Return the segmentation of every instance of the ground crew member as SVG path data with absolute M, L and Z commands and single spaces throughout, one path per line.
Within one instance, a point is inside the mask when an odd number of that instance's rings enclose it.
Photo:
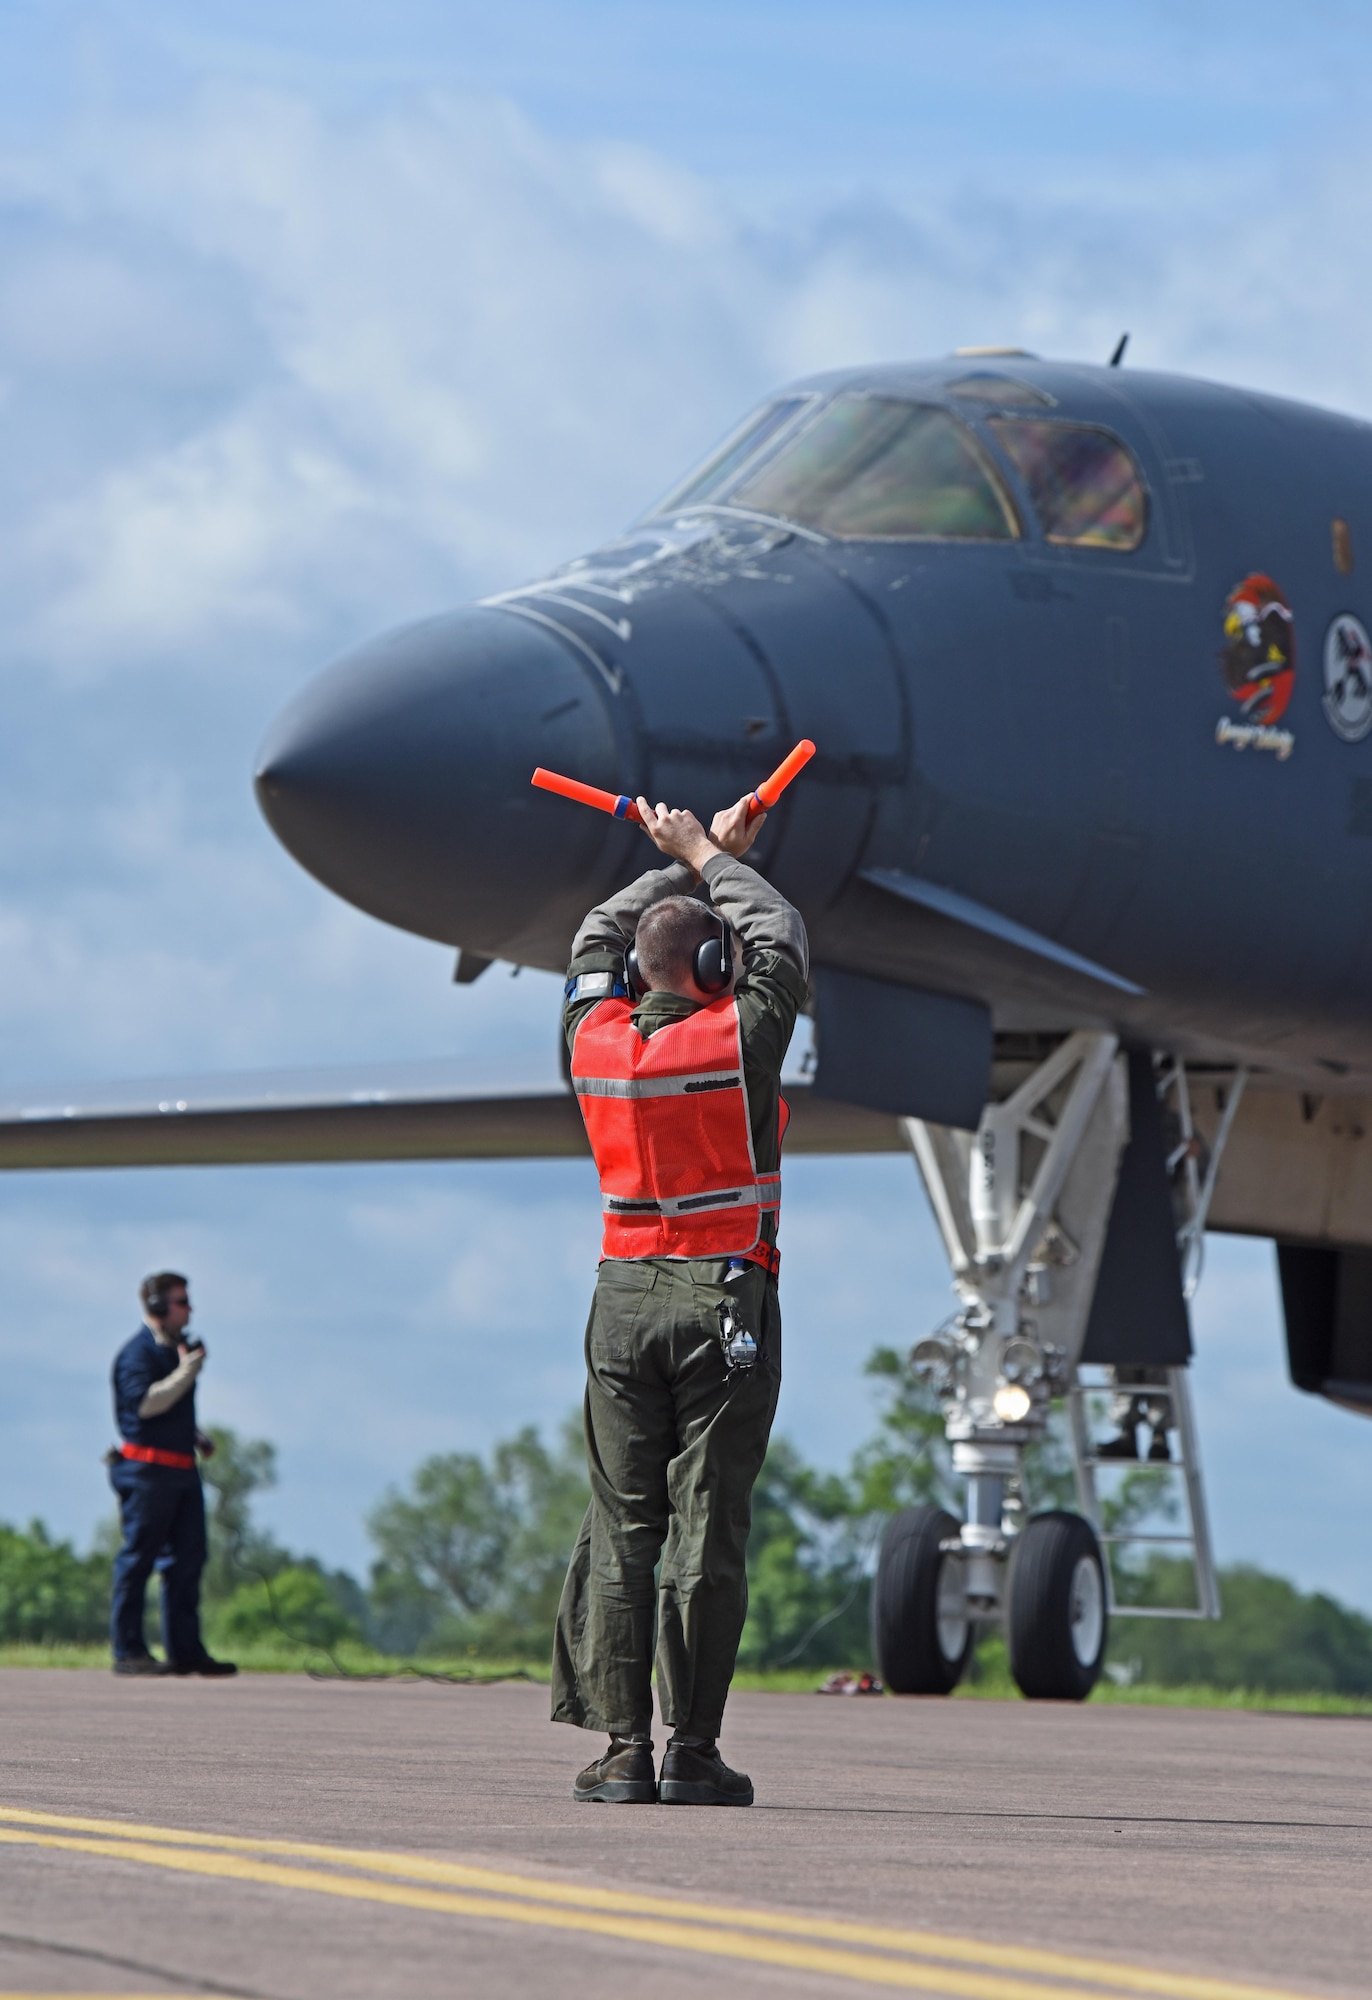
M 592 1494 L 559 1605 L 552 1679 L 552 1718 L 610 1734 L 609 1749 L 575 1779 L 576 1800 L 751 1805 L 752 1783 L 723 1763 L 716 1745 L 747 1607 L 745 1561 L 752 1488 L 766 1451 L 782 1374 L 776 1243 L 782 1130 L 781 1067 L 808 984 L 808 945 L 799 913 L 742 860 L 763 822 L 747 820 L 748 797 L 715 818 L 709 836 L 692 814 L 639 801 L 645 831 L 673 865 L 650 872 L 588 915 L 573 944 L 564 1017 L 574 1080 L 601 1180 L 605 1238 L 586 1338 L 585 1426 Z M 657 1783 L 653 1755 L 654 1568 L 661 1557 L 655 1662 L 663 1717 L 672 1730 Z
M 121 1442 L 110 1454 L 110 1479 L 120 1503 L 123 1543 L 114 1561 L 111 1628 L 114 1673 L 124 1675 L 233 1675 L 237 1667 L 209 1656 L 201 1637 L 198 1608 L 200 1578 L 207 1552 L 204 1502 L 196 1455 L 208 1456 L 215 1447 L 196 1427 L 195 1383 L 207 1357 L 203 1344 L 188 1335 L 191 1308 L 186 1277 L 170 1270 L 146 1277 L 140 1288 L 144 1324 L 116 1355 L 112 1375 L 115 1416 Z M 144 1636 L 145 1591 L 153 1567 L 159 1572 L 165 1663 L 148 1652 Z

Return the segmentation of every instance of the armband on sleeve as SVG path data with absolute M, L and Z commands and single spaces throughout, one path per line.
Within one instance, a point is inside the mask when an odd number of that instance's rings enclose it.
M 571 1005 L 593 999 L 628 997 L 625 982 L 619 974 L 609 970 L 594 970 L 567 979 L 564 988 L 565 1001 Z

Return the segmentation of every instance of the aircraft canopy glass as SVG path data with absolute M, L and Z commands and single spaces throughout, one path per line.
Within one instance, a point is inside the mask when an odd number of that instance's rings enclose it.
M 777 399 L 753 414 L 734 432 L 695 470 L 651 510 L 655 516 L 717 497 L 748 460 L 783 429 L 798 413 L 816 400 L 813 396 L 795 396 Z
M 1019 536 L 1019 526 L 1011 499 L 972 433 L 942 409 L 892 398 L 845 393 L 728 492 L 729 504 L 779 516 L 839 538 L 1008 540 Z
M 1147 494 L 1140 472 L 1125 444 L 1108 432 L 1089 426 L 1041 420 L 997 417 L 990 419 L 991 430 L 1025 480 L 1046 540 L 1063 545 L 1132 551 L 1142 543 L 1147 521 Z

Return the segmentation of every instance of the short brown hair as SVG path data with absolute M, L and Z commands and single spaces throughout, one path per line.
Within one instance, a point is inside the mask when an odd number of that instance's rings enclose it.
M 189 1280 L 182 1274 L 167 1269 L 149 1274 L 140 1284 L 139 1295 L 142 1304 L 146 1310 L 154 1298 L 164 1298 L 174 1285 L 188 1290 Z
M 719 920 L 703 903 L 686 896 L 673 896 L 651 906 L 638 923 L 635 944 L 640 972 L 651 988 L 662 989 L 694 980 L 693 956 L 701 943 L 718 933 Z

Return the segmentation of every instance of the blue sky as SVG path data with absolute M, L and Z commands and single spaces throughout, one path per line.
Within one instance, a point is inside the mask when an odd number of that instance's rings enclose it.
M 994 340 L 1102 359 L 1128 327 L 1133 360 L 1272 389 L 1372 415 L 1368 319 L 1369 148 L 1356 113 L 1372 77 L 1372 26 L 1355 7 L 833 4 L 567 5 L 72 5 L 0 3 L 0 1084 L 484 1051 L 547 1058 L 555 1032 L 556 982 L 502 971 L 457 992 L 446 954 L 346 910 L 297 871 L 258 820 L 248 784 L 254 749 L 275 709 L 312 670 L 375 629 L 511 584 L 616 532 L 766 389 L 797 372 Z M 284 1477 L 268 1511 L 281 1534 L 336 1561 L 365 1563 L 364 1510 L 423 1453 L 556 1421 L 575 1398 L 596 1215 L 585 1169 L 513 1165 L 8 1177 L 0 1187 L 0 1337 L 9 1412 L 0 1512 L 84 1537 L 104 1508 L 105 1372 L 143 1270 L 162 1260 L 190 1268 L 212 1354 L 204 1410 L 279 1443 Z M 1269 1249 L 1216 1242 L 1198 1310 L 1197 1386 L 1221 1556 L 1253 1558 L 1372 1607 L 1356 1524 L 1372 1498 L 1372 1430 L 1286 1388 Z M 910 1167 L 895 1160 L 796 1164 L 788 1175 L 787 1382 L 780 1422 L 815 1458 L 840 1463 L 872 1422 L 859 1361 L 877 1339 L 905 1342 L 944 1314 L 948 1290 Z

